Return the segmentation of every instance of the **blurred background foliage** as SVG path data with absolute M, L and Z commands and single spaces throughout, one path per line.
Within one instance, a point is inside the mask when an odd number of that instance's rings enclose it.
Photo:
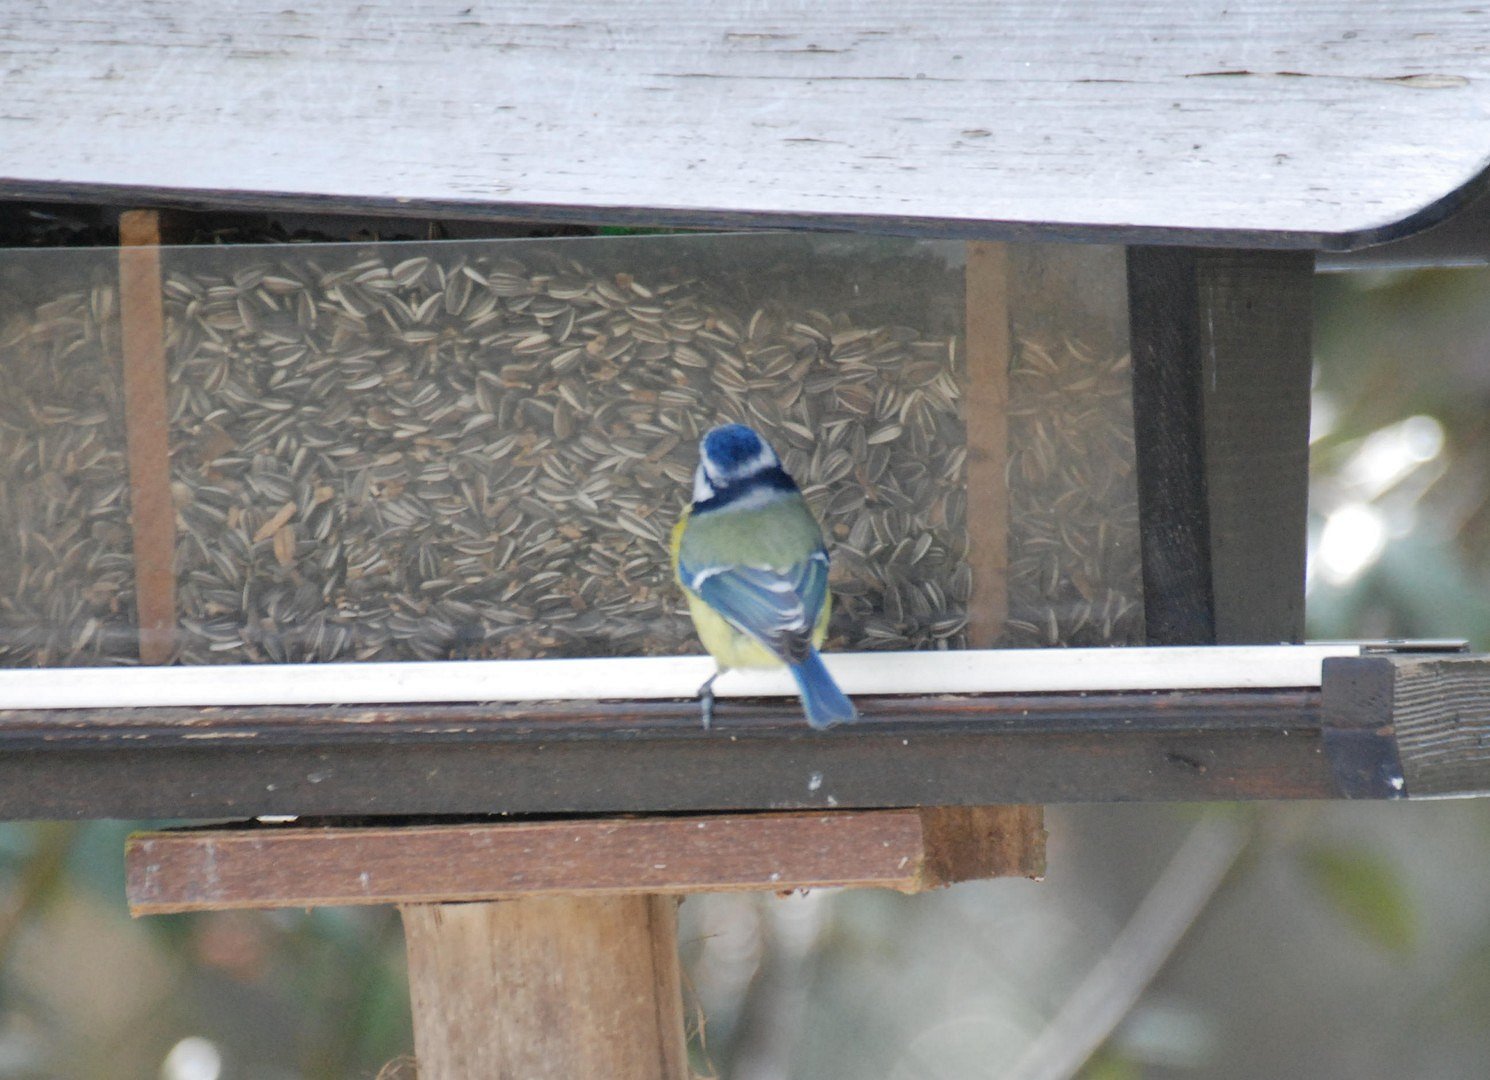
M 1490 805 L 1467 801 L 1400 805 L 1110 806 L 1050 808 L 1049 880 L 969 884 L 921 898 L 874 892 L 824 893 L 788 898 L 725 894 L 686 902 L 681 920 L 695 1070 L 729 1080 L 942 1080 L 1005 1076 L 1115 1080 L 1201 1078 L 1459 1078 L 1490 1073 Z M 359 909 L 214 914 L 130 921 L 124 912 L 121 852 L 130 823 L 0 825 L 0 1080 L 321 1080 L 413 1076 L 401 933 L 391 909 Z M 1318 281 L 1309 611 L 1311 637 L 1464 637 L 1490 647 L 1490 270 L 1456 269 L 1322 275 Z

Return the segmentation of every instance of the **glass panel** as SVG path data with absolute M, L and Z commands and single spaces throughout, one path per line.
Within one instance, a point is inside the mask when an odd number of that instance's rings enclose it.
M 1008 247 L 1009 337 L 1000 363 L 968 373 L 964 244 L 830 235 L 692 235 L 550 240 L 166 248 L 162 256 L 180 661 L 193 663 L 679 654 L 700 650 L 667 564 L 667 535 L 688 497 L 699 435 L 717 422 L 749 422 L 773 443 L 822 521 L 833 555 L 831 649 L 966 648 L 969 597 L 1000 597 L 992 645 L 1141 643 L 1136 505 L 1120 251 L 1102 248 Z M 0 404 L 5 509 L 24 524 L 0 568 L 0 664 L 47 664 L 133 657 L 133 595 L 114 288 L 117 252 L 5 252 L 3 369 L 24 392 Z M 1007 439 L 970 450 L 964 414 L 970 393 L 1009 402 Z M 977 499 L 969 522 L 969 484 L 998 497 Z M 67 538 L 86 536 L 91 547 L 74 554 Z M 48 259 L 73 275 L 35 272 Z
M 117 302 L 117 257 L 113 251 L 24 251 L 0 259 L 0 515 L 0 666 L 42 666 L 131 662 L 137 658 L 135 611 Z
M 1122 247 L 1067 245 L 1010 245 L 1009 500 L 1009 618 L 1004 645 L 1143 645 L 1144 634 L 1124 251 Z

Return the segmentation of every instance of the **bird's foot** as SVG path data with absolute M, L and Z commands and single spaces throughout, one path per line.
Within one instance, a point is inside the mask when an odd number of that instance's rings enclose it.
M 719 674 L 717 670 L 699 689 L 697 693 L 700 703 L 701 717 L 703 730 L 707 732 L 711 729 L 713 719 L 715 696 L 712 690 L 712 685 Z

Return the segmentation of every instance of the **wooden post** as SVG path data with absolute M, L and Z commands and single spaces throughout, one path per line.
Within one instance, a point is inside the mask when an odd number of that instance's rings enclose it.
M 1146 621 L 1149 644 L 1267 644 L 1302 640 L 1306 538 L 1312 253 L 1266 252 L 1131 248 L 1128 271 Z
M 175 608 L 174 546 L 175 513 L 170 484 L 169 431 L 160 255 L 161 227 L 159 211 L 133 210 L 121 213 L 119 265 L 124 391 L 140 661 L 157 665 L 168 661 L 174 648 Z
M 1314 257 L 1311 252 L 1237 251 L 1203 251 L 1197 263 L 1197 293 L 1202 312 L 1201 345 L 1207 493 L 1217 644 L 1268 644 L 1303 641 L 1307 526 Z
M 1153 645 L 1215 644 L 1215 614 L 1210 557 L 1209 519 L 1206 502 L 1200 314 L 1193 252 L 1184 249 L 1133 248 L 1128 259 L 1130 334 L 1133 362 L 1133 397 L 1147 641 Z
M 689 1080 L 677 946 L 676 898 L 654 894 L 601 897 L 539 897 L 490 903 L 406 905 L 401 910 L 406 933 L 416 1055 L 421 1080 L 471 1080 L 476 1077 L 552 1080 L 592 1077 L 613 1080 Z

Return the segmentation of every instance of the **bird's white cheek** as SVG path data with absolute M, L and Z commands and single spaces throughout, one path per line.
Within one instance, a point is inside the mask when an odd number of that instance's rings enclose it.
M 701 465 L 695 470 L 693 486 L 693 502 L 698 503 L 705 502 L 714 495 L 714 491 L 705 473 L 704 467 Z

